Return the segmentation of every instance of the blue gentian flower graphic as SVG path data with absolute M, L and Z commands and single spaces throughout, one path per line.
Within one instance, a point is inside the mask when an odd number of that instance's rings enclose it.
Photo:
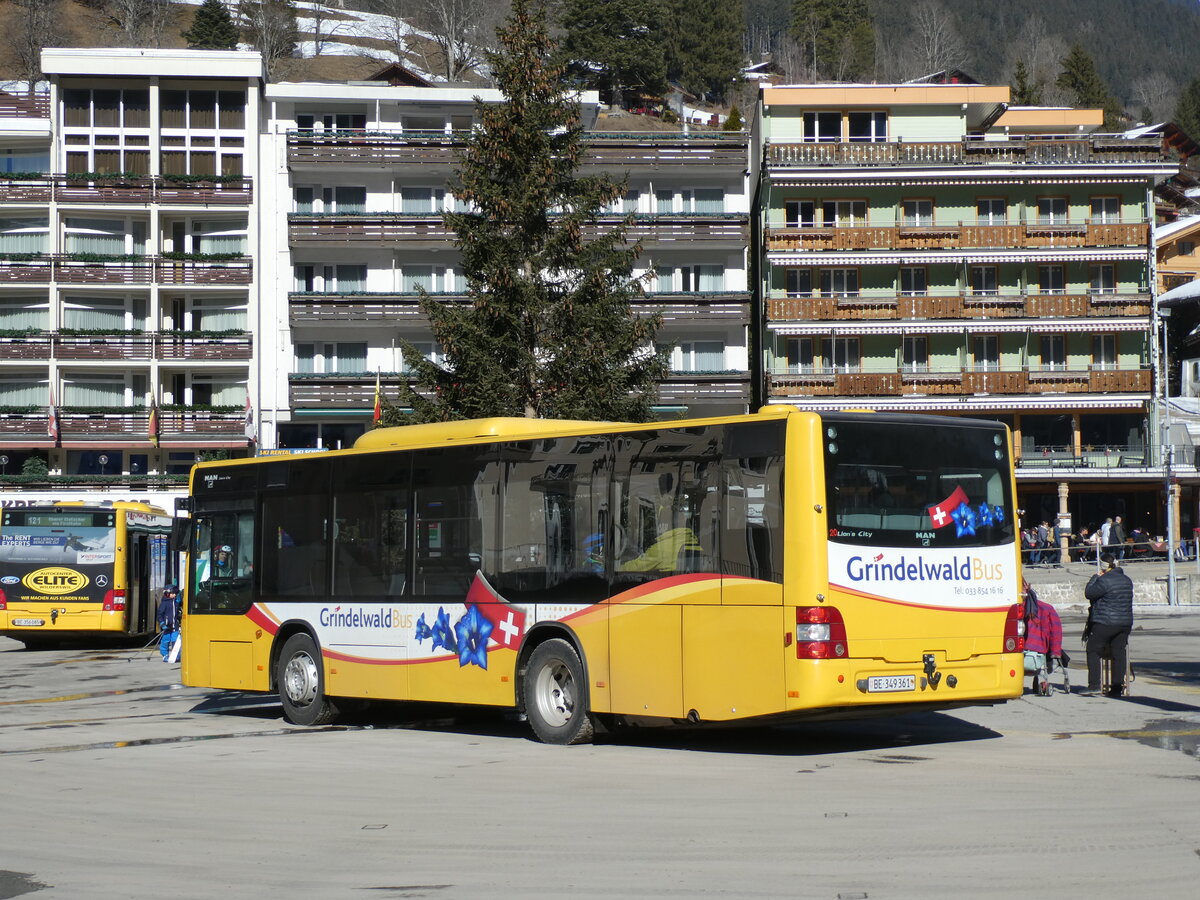
M 426 622 L 424 613 L 422 613 L 417 620 L 415 628 L 417 642 L 421 643 L 424 639 L 432 637 L 432 632 Z
M 972 536 L 975 535 L 976 517 L 975 511 L 966 503 L 962 503 L 950 514 L 957 528 L 956 537 Z
M 1005 514 L 1003 508 L 996 506 L 993 509 L 993 516 L 996 525 L 1002 525 L 1005 520 Z
M 431 649 L 435 650 L 440 647 L 452 652 L 458 652 L 458 647 L 454 632 L 451 627 L 448 614 L 439 606 L 437 619 L 431 629 L 431 636 L 433 641 Z
M 454 627 L 458 638 L 458 650 L 460 667 L 472 664 L 487 669 L 487 641 L 493 629 L 493 624 L 481 614 L 477 606 L 472 605 Z
M 994 509 L 986 501 L 981 503 L 977 511 L 978 519 L 978 523 L 981 527 L 992 526 L 994 523 L 993 513 Z

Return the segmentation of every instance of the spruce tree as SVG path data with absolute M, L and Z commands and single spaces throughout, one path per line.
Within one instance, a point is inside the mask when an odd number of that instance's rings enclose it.
M 196 9 L 190 29 L 182 33 L 182 37 L 187 41 L 189 48 L 200 49 L 231 50 L 237 47 L 239 32 L 222 0 L 204 0 L 203 4 Z
M 718 102 L 723 101 L 744 64 L 745 25 L 742 5 L 724 0 L 665 0 L 668 13 L 664 18 L 669 30 L 666 40 L 668 77 L 695 94 L 709 94 Z
M 1011 87 L 1011 101 L 1013 105 L 1022 106 L 1037 106 L 1043 103 L 1044 86 L 1040 80 L 1030 82 L 1030 75 L 1026 66 L 1024 60 L 1018 60 L 1014 72 L 1014 81 Z
M 552 62 L 556 50 L 540 7 L 531 10 L 531 0 L 514 0 L 511 14 L 498 33 L 499 50 L 489 56 L 489 69 L 505 99 L 499 104 L 476 103 L 478 126 L 466 140 L 452 188 L 471 211 L 445 215 L 461 256 L 470 304 L 441 304 L 425 293 L 419 301 L 445 358 L 438 364 L 425 360 L 412 344 L 403 345 L 404 358 L 414 372 L 416 387 L 403 400 L 414 412 L 400 421 L 433 421 L 503 415 L 639 421 L 648 419 L 655 381 L 666 372 L 665 352 L 653 350 L 660 317 L 634 317 L 630 301 L 642 292 L 631 271 L 639 250 L 625 241 L 628 221 L 607 230 L 597 222 L 603 209 L 624 193 L 624 186 L 605 176 L 579 176 L 583 152 L 581 110 L 561 66 Z M 385 410 L 384 424 L 396 424 L 395 410 Z
M 810 71 L 814 80 L 848 81 L 869 76 L 874 68 L 875 38 L 871 16 L 866 0 L 792 0 L 792 33 L 800 45 L 808 61 Z
M 1200 140 L 1200 77 L 1189 83 L 1180 96 L 1173 117 L 1174 123 L 1190 137 L 1194 140 Z
M 627 90 L 650 94 L 660 94 L 666 86 L 665 11 L 664 0 L 562 0 L 558 17 L 565 34 L 562 41 L 562 59 L 567 62 L 570 72 L 578 81 L 600 90 L 612 105 L 620 105 Z
M 1057 85 L 1068 92 L 1074 106 L 1078 108 L 1100 109 L 1104 111 L 1104 128 L 1108 131 L 1119 130 L 1122 113 L 1121 106 L 1099 74 L 1093 57 L 1081 45 L 1075 44 L 1062 62 L 1063 69 L 1056 81 Z

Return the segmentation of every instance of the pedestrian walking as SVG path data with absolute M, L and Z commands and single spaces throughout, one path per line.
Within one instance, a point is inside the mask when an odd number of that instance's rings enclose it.
M 1113 521 L 1111 517 L 1107 517 L 1101 526 L 1099 532 L 1099 551 L 1101 554 L 1106 553 L 1111 553 L 1110 547 L 1111 541 L 1111 534 Z
M 160 601 L 157 608 L 156 619 L 160 632 L 159 649 L 163 662 L 168 662 L 173 645 L 180 637 L 180 613 L 177 588 L 173 584 L 165 587 Z
M 1127 646 L 1133 623 L 1133 584 L 1111 554 L 1104 554 L 1101 559 L 1105 571 L 1092 576 L 1085 588 L 1085 596 L 1090 602 L 1090 610 L 1084 632 L 1087 653 L 1088 685 L 1083 695 L 1094 696 L 1100 694 L 1102 683 L 1102 659 L 1111 658 L 1111 679 L 1108 696 L 1121 696 L 1124 692 L 1127 667 Z
M 1110 534 L 1113 548 L 1113 554 L 1115 559 L 1119 562 L 1124 560 L 1125 556 L 1127 535 L 1121 515 L 1114 518 Z

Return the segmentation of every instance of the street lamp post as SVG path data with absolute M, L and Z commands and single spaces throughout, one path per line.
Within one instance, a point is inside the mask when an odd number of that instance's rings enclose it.
M 1167 598 L 1169 606 L 1175 606 L 1178 602 L 1177 593 L 1175 552 L 1178 545 L 1177 524 L 1175 520 L 1173 478 L 1172 468 L 1173 460 L 1173 447 L 1171 441 L 1171 429 L 1169 387 L 1168 326 L 1171 309 L 1159 307 L 1158 311 L 1162 327 L 1161 365 L 1162 397 L 1163 409 L 1162 426 L 1163 438 L 1162 442 L 1167 532 L 1168 566 Z

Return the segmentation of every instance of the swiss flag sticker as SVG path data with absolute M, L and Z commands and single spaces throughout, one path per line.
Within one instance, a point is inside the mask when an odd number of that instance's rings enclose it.
M 969 502 L 969 498 L 960 486 L 957 486 L 954 491 L 949 497 L 937 504 L 928 508 L 928 513 L 934 529 L 941 528 L 952 524 L 951 513 L 961 505 Z
M 489 641 L 504 648 L 515 649 L 519 646 L 526 627 L 526 615 L 524 611 L 505 602 L 493 589 L 481 573 L 477 572 L 466 597 L 466 606 L 474 605 L 479 611 L 493 626 Z

